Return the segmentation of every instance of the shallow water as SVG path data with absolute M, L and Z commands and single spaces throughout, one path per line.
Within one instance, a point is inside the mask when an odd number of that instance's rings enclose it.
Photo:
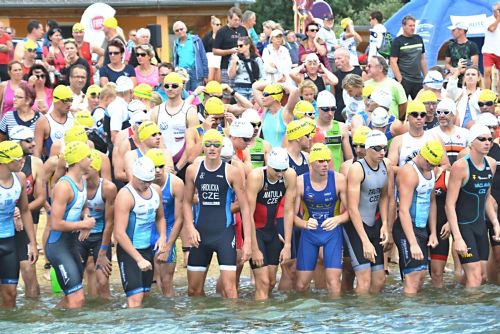
M 393 274 L 389 279 L 384 293 L 376 297 L 361 298 L 348 294 L 337 300 L 330 300 L 325 291 L 314 291 L 306 295 L 273 293 L 273 298 L 265 302 L 253 302 L 253 287 L 247 278 L 242 279 L 239 301 L 224 300 L 214 294 L 215 280 L 210 278 L 207 283 L 207 298 L 187 298 L 185 284 L 177 284 L 177 296 L 174 300 L 161 297 L 156 288 L 142 309 L 126 309 L 126 301 L 120 285 L 112 285 L 113 298 L 108 304 L 98 300 L 87 300 L 86 305 L 82 310 L 75 311 L 61 310 L 54 307 L 61 299 L 43 288 L 41 300 L 26 300 L 20 290 L 16 310 L 0 310 L 0 333 L 130 333 L 139 334 L 192 332 L 205 333 L 223 332 L 228 333 L 254 333 L 258 332 L 275 333 L 305 332 L 378 333 L 432 333 L 436 332 L 475 333 L 500 333 L 500 286 L 487 285 L 474 292 L 468 292 L 457 286 L 449 276 L 444 290 L 433 289 L 427 282 L 421 295 L 411 298 L 403 296 L 400 280 Z

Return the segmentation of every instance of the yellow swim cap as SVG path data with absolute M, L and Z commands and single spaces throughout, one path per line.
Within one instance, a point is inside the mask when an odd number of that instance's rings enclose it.
M 308 117 L 306 117 L 301 119 L 298 121 L 305 123 L 309 130 L 309 134 L 315 132 L 316 130 L 316 124 L 314 120 Z
M 32 49 L 33 50 L 37 48 L 37 44 L 31 40 L 29 39 L 24 43 L 23 47 L 24 45 L 24 50 Z
M 146 157 L 150 158 L 153 162 L 155 167 L 161 166 L 165 166 L 166 162 L 165 154 L 164 154 L 163 150 L 156 148 L 151 148 L 153 149 L 149 149 L 145 155 Z
M 102 161 L 101 152 L 95 149 L 93 149 L 90 154 L 91 164 L 90 166 L 95 170 L 98 172 L 100 172 L 102 164 Z
M 53 98 L 58 100 L 73 99 L 73 94 L 71 90 L 68 86 L 62 85 L 58 85 L 53 91 Z
M 66 145 L 64 151 L 64 158 L 67 164 L 70 166 L 75 164 L 86 158 L 91 156 L 91 150 L 87 144 L 79 141 L 74 141 Z
M 341 25 L 342 29 L 346 29 L 346 28 L 348 24 L 352 24 L 353 22 L 351 18 L 348 17 L 341 20 Z
M 152 96 L 153 90 L 151 86 L 145 83 L 141 83 L 134 88 L 133 93 L 136 97 L 150 100 Z
M 317 143 L 312 146 L 309 156 L 309 163 L 311 163 L 315 161 L 324 160 L 331 160 L 331 153 L 327 146 L 321 143 Z
M 75 125 L 67 131 L 64 135 L 64 143 L 67 144 L 69 143 L 78 141 L 79 142 L 87 143 L 88 139 L 85 128 L 83 126 L 79 125 Z
M 369 127 L 365 126 L 360 126 L 354 133 L 352 139 L 353 144 L 360 144 L 364 145 L 368 134 L 371 130 Z
M 443 158 L 444 150 L 442 144 L 437 140 L 429 140 L 420 150 L 420 155 L 432 165 L 437 166 L 441 164 L 442 156 Z
M 223 138 L 222 134 L 218 131 L 214 129 L 208 129 L 204 134 L 202 140 L 202 142 L 218 142 L 222 144 L 223 142 Z
M 366 98 L 372 94 L 374 90 L 374 85 L 367 85 L 363 87 L 362 92 L 362 97 L 365 98 Z
M 413 101 L 409 101 L 407 105 L 406 115 L 408 116 L 411 112 L 426 112 L 426 110 L 425 106 L 422 101 L 418 100 L 411 100 Z
M 222 85 L 219 82 L 215 81 L 209 81 L 205 86 L 205 88 L 204 92 L 208 94 L 213 94 L 222 95 L 223 93 Z
M 270 84 L 265 87 L 263 92 L 266 96 L 268 93 L 271 97 L 272 96 L 275 101 L 279 102 L 282 100 L 284 92 L 282 86 L 279 84 Z
M 301 120 L 296 120 L 292 121 L 287 125 L 286 130 L 286 134 L 289 141 L 294 140 L 300 139 L 300 138 L 310 134 L 311 133 L 311 129 L 308 123 L 305 122 Z
M 304 117 L 306 113 L 313 113 L 315 112 L 314 107 L 310 102 L 304 100 L 300 100 L 295 106 L 293 112 L 294 117 L 298 119 L 300 119 Z
M 436 94 L 431 90 L 424 90 L 419 94 L 418 99 L 422 102 L 437 102 L 438 100 Z
M 0 164 L 7 164 L 11 162 L 16 160 L 20 160 L 23 156 L 23 151 L 21 146 L 17 143 L 13 141 L 2 141 L 4 142 L 0 142 Z
M 83 24 L 79 23 L 75 23 L 72 28 L 72 32 L 84 32 L 85 30 L 85 28 Z
M 92 116 L 89 111 L 81 110 L 75 114 L 75 121 L 77 124 L 82 126 L 86 128 L 90 128 L 94 125 L 94 121 Z
M 175 72 L 171 72 L 164 78 L 163 83 L 165 84 L 169 83 L 170 84 L 177 84 L 182 85 L 184 84 L 184 80 L 182 76 Z
M 208 115 L 220 115 L 224 114 L 224 104 L 221 99 L 220 99 L 216 97 L 211 97 L 206 101 L 205 105 L 205 109 Z
M 108 17 L 110 18 L 106 18 L 103 23 L 103 26 L 108 28 L 112 28 L 116 29 L 118 27 L 118 23 L 116 18 L 114 17 Z
M 92 95 L 92 94 L 96 94 L 99 95 L 101 93 L 102 89 L 99 85 L 94 84 L 92 85 L 91 85 L 87 88 L 86 97 L 88 97 Z
M 489 89 L 485 89 L 483 90 L 482 90 L 478 98 L 478 101 L 482 102 L 486 102 L 491 101 L 495 102 L 497 101 L 497 97 L 495 93 L 491 90 Z
M 161 135 L 161 131 L 157 124 L 151 121 L 146 121 L 141 124 L 138 129 L 139 138 L 141 142 L 143 142 L 147 139 L 152 136 L 156 133 L 160 133 Z

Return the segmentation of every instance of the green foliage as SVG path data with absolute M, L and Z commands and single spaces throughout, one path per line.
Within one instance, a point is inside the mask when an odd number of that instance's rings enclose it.
M 281 24 L 284 29 L 293 29 L 294 22 L 293 3 L 291 0 L 257 0 L 255 3 L 248 7 L 248 9 L 254 11 L 256 14 L 257 24 L 256 22 L 255 28 L 258 33 L 262 32 L 262 24 L 264 21 L 271 20 Z

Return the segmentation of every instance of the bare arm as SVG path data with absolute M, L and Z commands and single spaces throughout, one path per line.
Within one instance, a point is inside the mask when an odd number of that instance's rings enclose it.
M 45 136 L 49 131 L 49 125 L 48 121 L 45 116 L 42 116 L 38 121 L 36 124 L 35 129 L 34 137 L 36 145 L 35 146 L 33 155 L 39 158 L 41 157 L 43 151 L 43 147 L 45 139 L 49 136 Z
M 413 198 L 414 191 L 418 185 L 418 177 L 410 165 L 406 165 L 401 168 L 396 178 L 396 181 L 399 192 L 399 214 L 401 225 L 407 240 L 410 244 L 410 247 L 419 247 L 416 237 L 413 230 L 412 221 L 410 214 L 410 209 Z
M 101 245 L 105 245 L 109 246 L 111 242 L 111 236 L 113 231 L 114 225 L 114 207 L 115 199 L 117 195 L 117 189 L 115 185 L 111 181 L 107 180 L 103 180 L 103 192 L 105 203 L 105 227 L 103 233 Z M 106 254 L 106 250 L 101 249 L 99 253 L 103 252 L 104 257 Z
M 240 207 L 240 211 L 242 219 L 243 231 L 244 235 L 251 235 L 252 231 L 252 226 L 249 208 L 247 198 L 245 193 L 245 189 L 244 180 L 240 176 L 240 172 L 233 166 L 229 165 L 227 166 L 229 173 L 230 178 L 229 180 L 238 199 Z M 252 249 L 251 244 L 251 240 L 244 240 L 243 248 L 242 263 L 250 258 Z
M 17 205 L 20 211 L 22 221 L 24 230 L 26 233 L 30 242 L 30 246 L 29 250 L 30 254 L 28 254 L 30 262 L 33 263 L 37 262 L 38 254 L 37 245 L 35 232 L 31 213 L 28 204 L 26 189 L 26 179 L 23 173 L 16 173 L 22 186 L 22 190 L 20 196 L 18 200 Z
M 184 188 L 184 184 L 181 179 L 176 176 L 171 174 L 172 180 L 171 179 L 174 199 L 174 213 L 175 219 L 174 224 L 170 233 L 170 235 L 167 241 L 167 245 L 168 249 L 172 249 L 179 235 L 183 225 L 183 208 Z
M 456 205 L 461 187 L 464 181 L 468 176 L 467 164 L 463 158 L 454 163 L 451 169 L 447 187 L 447 190 L 445 208 L 446 215 L 455 243 L 455 247 L 460 256 L 467 253 L 467 247 L 461 235 L 458 225 L 458 218 L 456 212 Z M 461 245 L 457 245 L 458 242 Z
M 68 222 L 63 219 L 66 208 L 73 198 L 73 192 L 68 182 L 58 182 L 55 186 L 52 195 L 51 217 L 50 226 L 53 230 L 63 232 L 71 232 L 86 229 L 91 229 L 94 225 L 96 221 L 92 218 L 85 218 L 84 220 L 75 222 Z
M 29 210 L 33 212 L 40 209 L 44 204 L 46 199 L 45 184 L 43 163 L 40 159 L 36 157 L 32 157 L 31 160 L 34 178 L 34 200 L 29 203 Z
M 364 246 L 371 243 L 364 229 L 363 224 L 362 218 L 359 211 L 360 191 L 361 184 L 364 177 L 363 169 L 360 163 L 353 163 L 349 169 L 347 177 L 347 207 L 351 221 L 357 232 Z

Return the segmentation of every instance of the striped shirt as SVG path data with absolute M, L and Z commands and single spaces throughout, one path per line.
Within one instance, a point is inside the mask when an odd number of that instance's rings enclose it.
M 0 131 L 3 135 L 8 136 L 9 131 L 16 125 L 20 125 L 25 126 L 29 128 L 34 132 L 36 123 L 42 114 L 39 112 L 35 112 L 34 116 L 31 120 L 25 121 L 21 119 L 16 111 L 6 113 L 0 122 Z

